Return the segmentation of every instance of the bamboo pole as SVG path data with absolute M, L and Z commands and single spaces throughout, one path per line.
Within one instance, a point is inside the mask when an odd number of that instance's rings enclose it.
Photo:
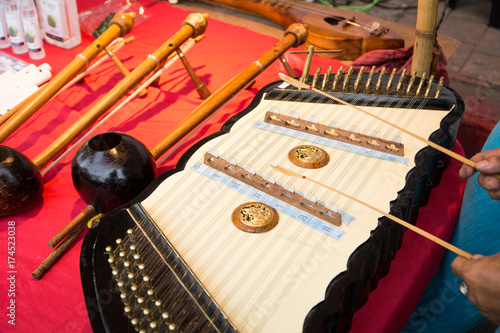
M 433 49 L 436 37 L 436 28 L 438 9 L 438 0 L 419 0 L 418 3 L 416 31 L 411 71 L 416 73 L 419 78 L 425 73 L 430 74 Z

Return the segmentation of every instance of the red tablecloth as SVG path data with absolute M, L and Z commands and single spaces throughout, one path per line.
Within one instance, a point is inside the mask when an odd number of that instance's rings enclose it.
M 82 236 L 59 262 L 39 282 L 30 275 L 51 251 L 45 243 L 86 206 L 73 187 L 71 179 L 71 154 L 44 177 L 45 188 L 43 201 L 21 213 L 0 219 L 0 306 L 4 312 L 0 321 L 0 332 L 87 332 L 91 330 L 80 282 L 79 259 Z M 443 250 L 412 234 L 407 232 L 403 248 L 398 254 L 389 275 L 381 281 L 367 304 L 355 315 L 353 331 L 366 332 L 365 323 L 371 332 L 388 332 L 400 330 L 434 271 Z M 201 102 L 182 64 L 178 63 L 162 76 L 159 87 L 150 88 L 147 98 L 135 100 L 104 124 L 97 132 L 114 131 L 127 132 L 151 148 Z M 43 107 L 11 136 L 3 144 L 20 150 L 30 158 L 34 158 L 73 123 L 121 79 L 120 71 L 109 62 L 87 76 L 82 84 L 78 84 L 63 92 Z M 206 38 L 187 53 L 187 57 L 203 82 L 213 92 L 263 54 L 276 43 L 276 39 L 258 34 L 243 28 L 209 19 Z M 159 3 L 143 1 L 153 16 L 133 29 L 132 35 L 137 39 L 117 54 L 127 68 L 133 69 L 178 30 L 188 13 L 163 2 Z M 437 217 L 431 206 L 421 211 L 420 225 L 440 236 L 448 237 L 456 217 L 463 183 L 457 181 L 457 167 L 449 169 L 440 186 L 430 201 L 440 201 L 442 196 L 453 197 L 453 203 L 446 209 L 439 209 L 441 216 Z M 258 78 L 251 88 L 242 92 L 212 119 L 213 126 L 204 126 L 201 136 L 213 132 L 233 114 L 245 108 L 259 89 L 269 83 L 277 80 L 277 73 L 284 71 L 277 61 Z M 49 62 L 56 74 L 85 47 L 91 42 L 90 37 L 84 35 L 82 45 L 69 51 L 46 45 L 47 58 L 33 63 Z M 8 221 L 15 225 L 15 253 L 8 253 Z M 312 68 L 333 66 L 336 71 L 340 62 L 314 57 Z M 160 167 L 160 173 L 174 167 L 179 154 Z M 297 61 L 296 70 L 300 73 L 302 56 L 291 56 Z M 14 317 L 6 316 L 12 312 L 8 307 L 12 301 L 15 305 Z M 26 54 L 17 57 L 31 63 Z M 13 266 L 9 268 L 9 257 L 13 258 Z M 89 2 L 84 2 L 85 9 L 90 7 Z M 410 266 L 408 258 L 414 260 Z

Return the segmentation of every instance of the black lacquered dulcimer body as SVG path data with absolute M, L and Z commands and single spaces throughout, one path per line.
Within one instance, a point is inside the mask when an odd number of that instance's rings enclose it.
M 103 218 L 98 226 L 87 234 L 82 248 L 81 273 L 85 296 L 98 300 L 99 312 L 89 309 L 95 331 L 132 331 L 136 329 L 167 331 L 174 328 L 183 332 L 301 332 L 340 332 L 348 328 L 353 310 L 362 305 L 373 282 L 385 274 L 402 238 L 402 227 L 381 220 L 377 213 L 316 185 L 275 172 L 271 164 L 280 165 L 313 178 L 414 224 L 419 207 L 425 203 L 445 164 L 443 156 L 423 143 L 352 109 L 290 86 L 281 81 L 269 85 L 259 92 L 249 107 L 228 121 L 221 131 L 195 144 L 181 159 L 177 168 L 162 175 L 136 199 Z M 414 84 L 402 78 L 400 87 L 388 85 L 388 79 L 397 83 L 400 77 L 370 77 L 366 75 L 348 77 L 333 89 L 334 78 L 310 77 L 308 83 L 363 107 L 375 114 L 448 148 L 452 148 L 463 109 L 463 101 L 452 90 L 424 80 Z M 106 300 L 99 298 L 104 292 Z
M 301 23 L 308 26 L 308 41 L 302 46 L 306 48 L 310 45 L 314 45 L 317 50 L 342 50 L 338 53 L 324 53 L 319 56 L 333 59 L 352 60 L 367 52 L 378 49 L 394 49 L 404 47 L 404 40 L 395 33 L 382 25 L 372 17 L 364 13 L 348 9 L 333 8 L 314 3 L 297 0 L 278 0 L 274 1 L 260 0 L 255 1 L 245 0 L 202 0 L 205 2 L 214 3 L 245 11 L 265 17 L 280 25 L 284 29 L 294 23 Z

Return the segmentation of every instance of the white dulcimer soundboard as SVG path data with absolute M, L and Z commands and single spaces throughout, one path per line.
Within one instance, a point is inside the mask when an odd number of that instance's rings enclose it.
M 387 212 L 391 212 L 391 202 L 396 201 L 415 170 L 429 168 L 425 163 L 416 166 L 415 155 L 430 149 L 423 143 L 348 106 L 337 104 L 310 91 L 300 90 L 278 81 L 260 92 L 250 107 L 228 122 L 232 125 L 227 133 L 219 133 L 193 147 L 182 160 L 179 171 L 163 176 L 132 204 L 105 217 L 98 228 L 87 236 L 83 257 L 92 258 L 94 267 L 88 267 L 88 281 L 94 280 L 95 286 L 83 286 L 87 293 L 113 281 L 118 286 L 114 293 L 125 302 L 119 309 L 104 306 L 100 316 L 104 327 L 124 325 L 122 329 L 159 327 L 159 332 L 175 328 L 181 331 L 299 332 L 328 322 L 328 315 L 318 323 L 308 323 L 308 317 L 314 317 L 314 308 L 321 302 L 329 303 L 332 317 L 342 309 L 337 299 L 325 299 L 325 294 L 332 282 L 346 271 L 351 254 L 368 241 L 379 224 L 380 215 L 361 205 L 306 180 L 290 177 L 273 170 L 272 165 L 282 166 L 348 194 Z M 357 77 L 339 73 L 339 78 L 311 77 L 309 83 L 361 107 L 375 115 L 421 136 L 444 142 L 454 142 L 454 129 L 462 111 L 459 97 L 442 85 L 418 79 L 410 84 L 409 77 L 401 79 L 402 86 L 396 87 L 400 77 L 368 74 Z M 413 188 L 406 188 L 407 195 L 422 196 Z M 423 170 L 431 176 L 435 170 Z M 126 320 L 118 324 L 118 316 Z

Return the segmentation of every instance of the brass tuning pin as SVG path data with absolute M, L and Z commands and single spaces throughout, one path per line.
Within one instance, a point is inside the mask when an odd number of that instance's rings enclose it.
M 439 81 L 438 85 L 436 89 L 435 96 L 435 98 L 439 98 L 440 95 L 444 84 L 444 77 L 441 77 Z
M 317 67 L 317 69 L 313 77 L 313 80 L 311 86 L 312 84 L 312 87 L 316 88 L 317 82 L 318 82 L 321 70 L 321 67 Z
M 323 78 L 322 87 L 321 85 L 321 90 L 325 91 L 329 82 L 331 74 L 332 68 L 332 66 L 329 66 L 326 73 L 325 74 Z
M 383 77 L 386 71 L 386 69 L 387 68 L 383 67 L 379 74 L 378 80 L 376 86 L 376 90 L 379 90 L 382 84 Z
M 431 75 L 428 81 L 427 87 L 425 92 L 424 96 L 426 99 L 429 95 L 434 79 L 434 75 Z
M 343 72 L 344 67 L 342 65 L 338 70 L 334 78 L 332 85 L 332 90 L 334 91 L 339 83 Z
M 367 90 L 370 88 L 373 77 L 375 73 L 376 66 L 372 66 L 370 73 L 369 73 L 365 87 L 366 91 Z
M 413 71 L 410 79 L 406 90 L 406 93 L 408 96 L 412 88 L 416 78 L 416 71 Z
M 346 90 L 348 86 L 351 79 L 351 78 L 353 71 L 353 67 L 351 66 L 348 71 L 346 75 L 344 77 L 343 86 L 343 90 Z
M 422 89 L 423 85 L 427 78 L 427 73 L 424 72 L 421 78 L 418 86 L 416 91 L 416 95 L 417 97 L 420 93 Z
M 359 71 L 357 75 L 356 80 L 354 86 L 354 91 L 356 91 L 360 83 L 364 72 L 364 68 L 366 67 L 362 66 Z
M 403 69 L 403 70 L 398 83 L 396 89 L 397 92 L 399 92 L 404 83 L 405 77 L 407 70 L 408 69 Z
M 387 84 L 386 88 L 387 92 L 388 90 L 389 92 L 392 87 L 392 85 L 396 72 L 396 68 L 393 68 L 393 69 L 390 75 L 389 80 Z

